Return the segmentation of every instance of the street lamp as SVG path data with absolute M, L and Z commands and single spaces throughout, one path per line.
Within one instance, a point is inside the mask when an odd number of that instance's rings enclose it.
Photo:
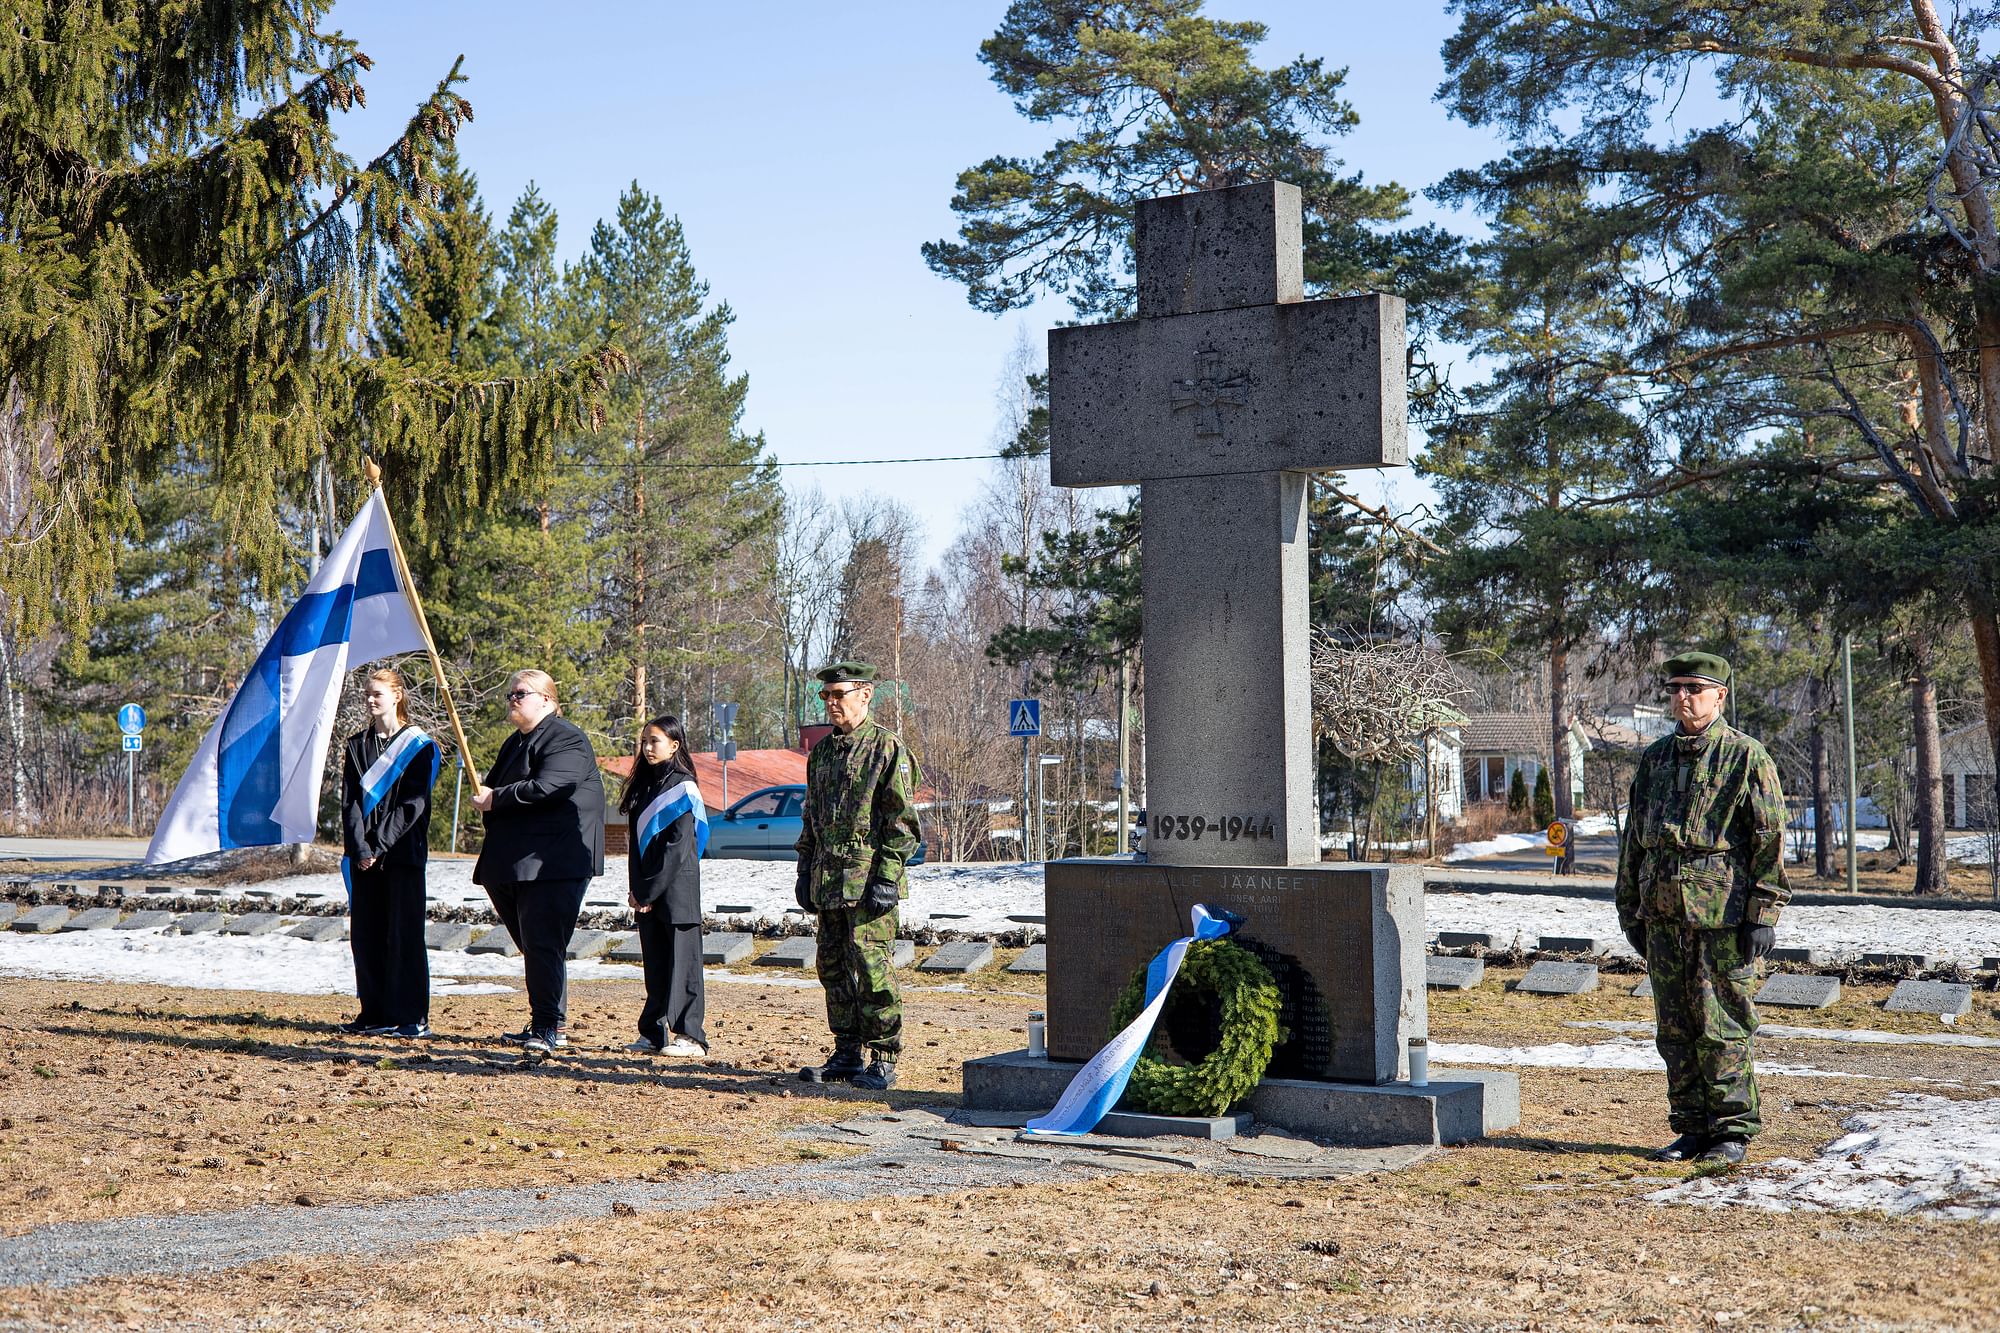
M 1036 774 L 1036 791 L 1037 807 L 1035 813 L 1038 859 L 1044 862 L 1048 859 L 1045 819 L 1044 774 L 1047 767 L 1062 763 L 1062 757 L 1058 755 L 1041 755 Z

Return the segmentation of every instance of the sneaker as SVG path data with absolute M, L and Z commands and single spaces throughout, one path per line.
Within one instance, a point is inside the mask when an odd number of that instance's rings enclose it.
M 401 1024 L 390 1028 L 383 1029 L 378 1035 L 392 1036 L 401 1039 L 426 1039 L 432 1037 L 433 1033 L 427 1023 L 418 1022 Z
M 858 1089 L 874 1091 L 885 1091 L 895 1086 L 895 1061 L 877 1053 L 865 1071 L 852 1076 L 851 1085 Z
M 561 1033 L 554 1031 L 534 1032 L 522 1043 L 524 1054 L 530 1056 L 547 1056 L 555 1049 L 566 1044 L 561 1038 Z
M 663 1053 L 670 1056 L 689 1057 L 700 1057 L 707 1055 L 707 1049 L 700 1044 L 684 1037 L 676 1037 L 660 1049 Z
M 629 1052 L 652 1055 L 660 1053 L 663 1048 L 658 1044 L 648 1039 L 642 1037 L 627 1045 L 624 1049 Z
M 501 1039 L 510 1043 L 523 1045 L 538 1036 L 548 1038 L 553 1049 L 563 1049 L 568 1047 L 570 1043 L 565 1030 L 557 1029 L 552 1032 L 538 1032 L 530 1026 L 517 1033 L 504 1034 Z
M 336 1030 L 339 1034 L 353 1036 L 365 1035 L 373 1031 L 376 1025 L 357 1019 L 337 1025 Z

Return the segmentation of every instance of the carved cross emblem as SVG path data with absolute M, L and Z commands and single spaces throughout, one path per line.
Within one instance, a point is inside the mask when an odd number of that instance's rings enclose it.
M 1173 412 L 1191 408 L 1196 410 L 1195 431 L 1196 437 L 1221 437 L 1226 435 L 1220 408 L 1225 406 L 1242 408 L 1248 401 L 1248 381 L 1242 376 L 1223 377 L 1220 352 L 1212 348 L 1204 348 L 1199 353 L 1198 378 L 1173 380 Z

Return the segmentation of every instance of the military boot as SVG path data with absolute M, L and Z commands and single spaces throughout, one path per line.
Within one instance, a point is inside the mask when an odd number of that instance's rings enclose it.
M 1710 1141 L 1706 1135 L 1684 1132 L 1671 1143 L 1649 1154 L 1650 1160 L 1664 1162 L 1681 1162 L 1697 1157 L 1708 1147 Z
M 854 1088 L 875 1091 L 883 1091 L 895 1087 L 895 1060 L 877 1052 L 865 1071 L 855 1074 L 851 1081 Z
M 801 1068 L 799 1076 L 802 1081 L 816 1084 L 854 1081 L 865 1070 L 860 1043 L 839 1040 L 830 1059 L 821 1066 Z
M 1695 1159 L 1700 1163 L 1725 1163 L 1733 1166 L 1744 1162 L 1747 1155 L 1747 1140 L 1739 1135 L 1725 1135 L 1716 1139 Z

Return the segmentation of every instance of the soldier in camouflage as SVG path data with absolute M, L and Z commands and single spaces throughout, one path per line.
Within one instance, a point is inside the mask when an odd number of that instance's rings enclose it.
M 877 669 L 867 663 L 841 662 L 816 673 L 834 732 L 816 744 L 809 755 L 796 887 L 798 905 L 818 914 L 817 963 L 836 1049 L 826 1064 L 801 1070 L 801 1079 L 816 1083 L 847 1081 L 860 1088 L 884 1090 L 893 1086 L 901 1041 L 902 1014 L 891 955 L 898 928 L 898 903 L 907 894 L 905 866 L 922 844 L 914 797 L 918 781 L 915 765 L 901 739 L 868 718 Z
M 1782 865 L 1785 812 L 1776 766 L 1760 743 L 1731 727 L 1721 718 L 1731 676 L 1728 662 L 1712 654 L 1691 651 L 1663 664 L 1677 729 L 1646 748 L 1633 781 L 1615 885 L 1621 929 L 1646 962 L 1653 983 L 1657 1047 L 1667 1066 L 1671 1125 L 1679 1137 L 1653 1155 L 1658 1160 L 1743 1161 L 1748 1140 L 1762 1128 L 1751 1046 L 1758 1022 L 1752 998 L 1759 963 L 1773 948 L 1778 917 L 1789 896 Z

